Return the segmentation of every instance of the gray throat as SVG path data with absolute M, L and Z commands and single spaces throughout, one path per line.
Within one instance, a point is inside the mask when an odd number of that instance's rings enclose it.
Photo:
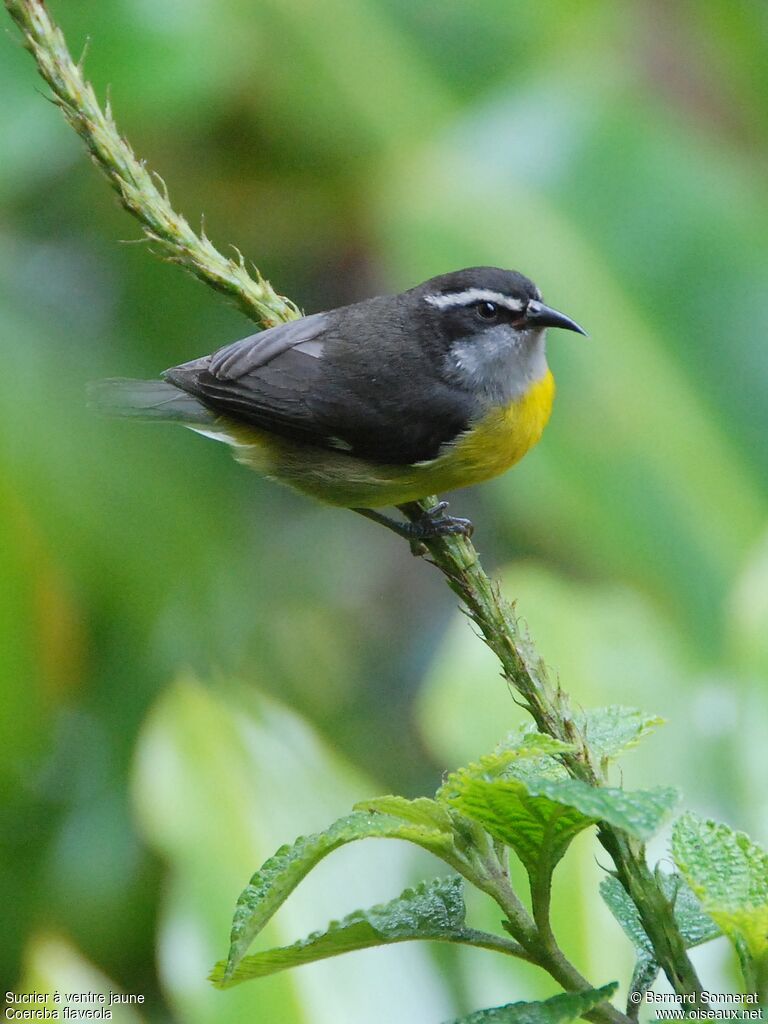
M 482 334 L 459 339 L 446 355 L 446 371 L 449 378 L 474 395 L 483 408 L 505 405 L 523 395 L 533 383 L 541 379 L 547 372 L 545 328 L 516 330 L 506 325 L 486 329 Z

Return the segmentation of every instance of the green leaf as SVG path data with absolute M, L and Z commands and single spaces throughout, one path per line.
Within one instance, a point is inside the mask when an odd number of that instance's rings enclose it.
M 599 887 L 601 895 L 617 921 L 633 945 L 639 956 L 651 957 L 653 952 L 651 943 L 643 927 L 636 907 L 619 880 L 614 875 L 608 875 L 602 879 Z
M 396 838 L 413 842 L 451 863 L 454 850 L 452 834 L 435 826 L 405 823 L 386 814 L 373 814 L 358 811 L 340 819 L 323 832 L 297 839 L 293 845 L 280 848 L 256 873 L 238 899 L 233 918 L 230 950 L 224 979 L 229 979 L 255 937 L 299 883 L 320 860 L 341 846 L 353 841 L 366 838 Z
M 629 992 L 645 993 L 651 987 L 661 967 L 656 960 L 652 945 L 643 927 L 637 909 L 624 888 L 615 876 L 609 875 L 601 881 L 600 892 L 607 905 L 635 948 L 637 959 Z M 698 899 L 682 877 L 676 874 L 659 876 L 663 891 L 673 905 L 674 916 L 687 948 L 692 948 L 717 937 L 722 933 L 714 921 L 704 912 Z M 630 1004 L 626 1010 L 630 1013 L 638 1008 Z
M 630 708 L 618 705 L 609 706 L 592 709 L 576 716 L 577 726 L 584 735 L 592 753 L 601 761 L 612 760 L 637 746 L 643 738 L 664 723 L 664 719 L 657 716 L 650 716 L 636 708 Z
M 480 823 L 496 838 L 513 848 L 530 872 L 540 872 L 545 860 L 551 870 L 563 855 L 570 842 L 581 830 L 599 821 L 605 821 L 642 841 L 651 837 L 677 802 L 678 794 L 674 789 L 664 787 L 630 793 L 620 789 L 593 787 L 579 780 L 542 778 L 485 780 L 480 778 L 465 777 L 457 780 L 456 791 L 450 802 L 462 813 Z
M 673 906 L 675 919 L 688 949 L 715 938 L 721 934 L 720 928 L 703 910 L 700 902 L 692 890 L 680 875 L 660 875 L 661 888 Z M 637 909 L 619 880 L 612 874 L 601 880 L 600 893 L 616 919 L 639 952 L 652 950 L 651 944 L 643 928 Z
M 674 898 L 674 913 L 681 933 L 688 949 L 697 946 L 720 936 L 721 930 L 708 914 L 704 912 L 700 901 L 685 880 L 679 875 L 663 876 L 662 887 L 670 899 Z
M 249 979 L 264 977 L 282 970 L 364 948 L 412 940 L 471 941 L 471 933 L 464 928 L 465 908 L 463 897 L 463 880 L 457 876 L 420 883 L 415 889 L 407 889 L 397 898 L 385 904 L 354 912 L 338 922 L 332 922 L 326 930 L 316 932 L 288 946 L 274 949 L 244 958 L 229 976 L 224 961 L 217 963 L 210 978 L 218 987 L 225 988 Z
M 535 796 L 541 796 L 576 809 L 586 816 L 597 821 L 604 821 L 642 841 L 650 840 L 679 801 L 679 793 L 674 787 L 657 787 L 648 790 L 626 791 L 620 788 L 591 786 L 576 779 L 564 780 L 529 780 L 526 784 L 530 793 Z
M 584 815 L 578 810 L 547 798 L 533 796 L 524 782 L 517 780 L 498 780 L 490 782 L 480 779 L 467 778 L 451 803 L 464 815 L 478 822 L 494 837 L 512 848 L 523 863 L 531 879 L 550 875 L 575 836 L 598 819 Z
M 743 833 L 734 831 L 729 826 L 688 813 L 676 821 L 672 841 L 672 853 L 679 870 L 702 903 L 704 909 L 742 952 L 746 949 L 747 954 L 757 962 L 768 958 L 768 854 Z
M 575 779 L 529 778 L 524 779 L 498 778 L 490 780 L 459 772 L 453 781 L 450 804 L 463 815 L 477 822 L 495 838 L 513 849 L 527 870 L 533 895 L 546 891 L 553 871 L 578 833 L 600 821 L 606 821 L 642 841 L 651 837 L 678 800 L 676 790 L 665 788 L 628 793 L 620 789 L 596 788 Z
M 398 796 L 387 795 L 360 802 L 353 807 L 355 811 L 384 814 L 415 825 L 448 833 L 452 830 L 451 818 L 446 808 L 436 801 L 428 798 L 419 798 L 411 800 Z
M 482 756 L 479 760 L 450 773 L 436 794 L 439 801 L 448 801 L 459 792 L 468 780 L 477 778 L 488 781 L 510 775 L 517 777 L 522 774 L 549 775 L 562 778 L 568 774 L 554 755 L 574 751 L 574 746 L 546 735 L 531 731 L 526 728 L 509 734 L 492 754 Z
M 638 955 L 635 964 L 629 986 L 626 1009 L 626 1013 L 632 1020 L 637 1020 L 639 1016 L 639 1009 L 642 1003 L 642 999 L 636 1002 L 631 998 L 635 992 L 642 997 L 650 990 L 659 974 L 660 966 L 653 954 L 650 955 Z
M 617 983 L 611 983 L 598 989 L 591 989 L 576 993 L 563 993 L 543 1001 L 510 1003 L 504 1006 L 479 1011 L 456 1020 L 451 1024 L 567 1024 L 576 1020 L 611 997 L 617 989 Z
M 157 957 L 164 962 L 179 956 L 178 934 L 195 936 L 183 957 L 188 982 L 170 990 L 173 1020 L 210 1024 L 265 1022 L 272 1024 L 299 1024 L 339 1018 L 340 997 L 330 974 L 344 987 L 342 1003 L 361 1006 L 382 977 L 376 954 L 325 961 L 307 969 L 312 975 L 309 986 L 301 971 L 285 971 L 259 984 L 240 985 L 224 993 L 203 982 L 216 960 L 227 958 L 229 925 L 237 896 L 253 873 L 288 838 L 320 831 L 356 800 L 377 791 L 294 712 L 248 686 L 221 680 L 207 686 L 187 678 L 166 689 L 142 728 L 135 761 L 133 792 L 143 837 L 167 865 L 169 884 L 162 911 Z M 429 873 L 413 874 L 413 861 L 421 852 L 407 843 L 370 839 L 358 849 L 343 848 L 320 863 L 323 885 L 302 885 L 257 936 L 251 952 L 286 945 L 352 910 L 391 898 Z M 388 946 L 385 957 L 394 972 L 406 970 L 425 1020 L 439 1021 L 448 1013 L 436 979 L 438 973 L 426 944 Z M 406 1017 L 414 1004 L 407 985 L 388 993 L 390 1016 L 380 1009 L 370 1015 L 379 1024 Z M 430 875 L 454 873 L 438 859 Z M 345 892 L 345 903 L 333 899 L 333 892 Z M 356 862 L 350 873 L 348 856 Z
M 593 755 L 600 761 L 613 760 L 639 744 L 643 738 L 664 722 L 663 718 L 648 715 L 639 709 L 615 705 L 610 705 L 574 713 L 574 721 L 578 730 L 584 737 Z M 513 738 L 519 743 L 530 735 L 530 726 L 523 726 L 516 736 L 511 734 L 509 739 Z M 574 749 L 573 745 L 560 744 L 565 750 Z M 509 741 L 505 741 L 499 749 L 506 749 Z M 552 750 L 541 753 L 557 753 L 562 751 Z M 553 764 L 560 766 L 560 762 L 553 759 Z
M 497 747 L 497 753 L 512 753 L 519 758 L 527 758 L 553 755 L 573 751 L 575 748 L 573 744 L 564 742 L 546 734 L 539 733 L 532 726 L 526 725 L 517 732 L 511 732 L 505 740 Z

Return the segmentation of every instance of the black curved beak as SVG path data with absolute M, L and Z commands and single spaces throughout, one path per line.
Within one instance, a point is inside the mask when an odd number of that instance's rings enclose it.
M 586 336 L 586 332 L 573 320 L 564 314 L 543 304 L 539 301 L 533 300 L 528 303 L 525 318 L 526 322 L 537 327 L 554 327 L 572 331 Z

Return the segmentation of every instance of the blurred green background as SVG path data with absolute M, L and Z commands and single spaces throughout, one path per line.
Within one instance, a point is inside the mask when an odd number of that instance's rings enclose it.
M 507 477 L 452 498 L 455 513 L 471 516 L 487 567 L 499 572 L 564 686 L 582 706 L 621 702 L 664 715 L 669 723 L 624 765 L 626 784 L 679 783 L 689 805 L 768 840 L 765 739 L 768 728 L 768 204 L 768 8 L 729 0 L 438 3 L 420 0 L 62 0 L 51 5 L 76 53 L 91 39 L 86 68 L 102 98 L 109 86 L 119 126 L 168 183 L 174 204 L 222 246 L 233 242 L 307 312 L 327 308 L 478 262 L 519 268 L 591 332 L 588 340 L 555 333 L 549 350 L 560 393 L 544 442 Z M 51 104 L 7 19 L 0 41 L 0 579 L 0 805 L 0 959 L 3 987 L 122 987 L 148 1000 L 123 1022 L 431 1022 L 474 1008 L 553 992 L 532 969 L 480 952 L 410 946 L 360 953 L 217 994 L 204 977 L 225 950 L 232 905 L 251 872 L 281 843 L 325 825 L 359 799 L 382 792 L 431 793 L 445 770 L 490 748 L 521 715 L 438 575 L 385 532 L 344 512 L 321 508 L 237 467 L 223 448 L 175 428 L 96 421 L 84 406 L 84 382 L 107 375 L 147 376 L 251 332 L 249 322 L 200 285 L 130 242 L 138 233 Z M 330 857 L 282 909 L 265 939 L 285 943 L 358 906 L 387 899 L 440 866 L 396 843 L 365 843 Z M 595 984 L 629 976 L 630 951 L 595 895 L 600 874 L 593 838 L 582 836 L 557 874 L 558 931 L 568 952 Z M 710 988 L 733 984 L 723 941 L 696 952 Z M 496 928 L 496 914 L 478 901 L 474 918 Z

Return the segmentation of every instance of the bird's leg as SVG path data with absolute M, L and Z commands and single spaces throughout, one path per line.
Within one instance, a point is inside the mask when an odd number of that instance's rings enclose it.
M 381 525 L 409 541 L 411 545 L 412 554 L 422 554 L 426 551 L 412 523 L 398 521 L 372 509 L 364 508 L 352 508 L 351 510 Z
M 425 550 L 421 542 L 439 536 L 459 534 L 470 537 L 474 528 L 469 520 L 442 515 L 448 503 L 443 501 L 426 512 L 414 502 L 397 506 L 407 516 L 415 516 L 409 522 L 400 522 L 372 509 L 356 508 L 352 510 L 381 525 L 409 541 L 413 554 L 424 554 Z
M 412 502 L 397 506 L 410 520 L 410 526 L 416 530 L 411 536 L 415 536 L 422 540 L 445 535 L 459 535 L 470 538 L 474 531 L 474 525 L 470 520 L 442 514 L 448 507 L 448 501 L 440 501 L 436 505 L 425 511 L 417 502 Z

